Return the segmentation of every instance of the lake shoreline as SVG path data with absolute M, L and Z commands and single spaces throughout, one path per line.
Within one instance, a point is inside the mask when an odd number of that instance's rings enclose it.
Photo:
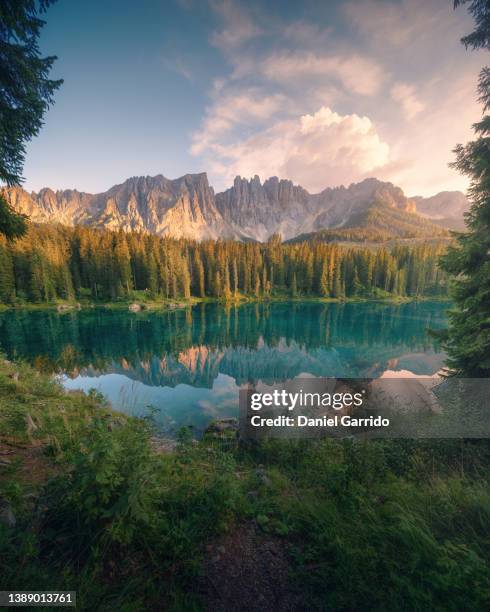
M 415 296 L 365 297 L 361 296 L 340 298 L 309 296 L 272 296 L 262 297 L 240 296 L 229 300 L 209 297 L 203 298 L 191 298 L 187 300 L 143 300 L 133 299 L 110 301 L 59 301 L 47 303 L 40 303 L 0 304 L 0 312 L 9 311 L 35 311 L 56 310 L 60 313 L 98 308 L 117 310 L 129 310 L 135 312 L 173 310 L 188 308 L 200 304 L 219 304 L 225 306 L 238 306 L 246 304 L 289 303 L 297 303 L 301 302 L 326 304 L 331 303 L 339 304 L 344 303 L 375 303 L 402 304 L 416 302 L 451 302 L 450 296 Z

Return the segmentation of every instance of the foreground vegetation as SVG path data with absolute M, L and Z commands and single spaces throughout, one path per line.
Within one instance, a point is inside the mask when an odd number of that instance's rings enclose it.
M 333 610 L 372 609 L 411 609 L 456 610 L 485 608 L 490 596 L 490 490 L 488 486 L 490 451 L 487 442 L 440 441 L 436 442 L 327 440 L 314 443 L 270 442 L 253 447 L 233 437 L 217 438 L 210 436 L 195 444 L 184 430 L 174 453 L 158 453 L 153 450 L 151 420 L 132 420 L 112 412 L 96 394 L 65 393 L 55 382 L 26 365 L 0 362 L 0 504 L 0 571 L 5 589 L 77 589 L 80 610 L 184 610 L 217 609 L 214 603 L 230 586 L 238 599 L 245 590 L 260 598 L 260 581 L 242 571 L 228 576 L 226 566 L 243 563 L 241 552 L 234 553 L 233 542 L 245 528 L 261 537 L 260 559 L 273 546 L 287 568 L 287 581 L 273 575 L 268 578 L 269 584 L 282 583 L 290 601 L 302 602 L 298 609 Z M 208 588 L 212 563 L 222 576 L 212 596 Z M 274 573 L 275 565 L 264 569 Z M 220 555 L 227 563 L 221 568 Z
M 313 243 L 283 244 L 278 236 L 273 236 L 266 244 L 225 241 L 205 241 L 200 243 L 135 233 L 102 231 L 81 227 L 30 226 L 26 235 L 12 243 L 0 237 L 0 303 L 51 303 L 57 300 L 77 300 L 108 301 L 133 299 L 135 291 L 145 293 L 149 300 L 209 299 L 232 300 L 243 298 L 268 299 L 275 297 L 365 298 L 410 297 L 447 295 L 447 276 L 439 269 L 438 260 L 447 246 L 440 243 L 385 247 L 347 247 L 319 242 Z

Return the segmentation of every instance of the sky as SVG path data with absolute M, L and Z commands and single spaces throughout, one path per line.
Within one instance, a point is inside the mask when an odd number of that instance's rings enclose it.
M 75 188 L 92 193 L 104 191 L 132 176 L 161 174 L 174 179 L 187 173 L 206 172 L 216 192 L 231 186 L 235 175 L 287 178 L 313 192 L 373 176 L 400 185 L 407 195 L 431 195 L 443 190 L 466 190 L 467 180 L 448 166 L 455 144 L 472 139 L 471 125 L 482 116 L 476 97 L 477 74 L 487 59 L 484 52 L 467 51 L 459 40 L 474 25 L 463 7 L 453 11 L 452 0 L 301 0 L 242 1 L 238 0 L 60 0 L 48 9 L 40 44 L 42 53 L 59 56 L 51 76 L 64 79 L 39 135 L 28 144 L 24 175 L 27 190 Z

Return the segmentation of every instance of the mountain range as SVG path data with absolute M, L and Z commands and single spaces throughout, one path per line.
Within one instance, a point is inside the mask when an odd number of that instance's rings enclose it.
M 328 188 L 316 194 L 311 194 L 301 186 L 273 177 L 262 183 L 257 175 L 250 180 L 237 176 L 231 188 L 215 194 L 205 173 L 189 174 L 171 181 L 162 175 L 130 178 L 102 193 L 91 194 L 74 190 L 54 191 L 48 188 L 29 193 L 18 186 L 6 190 L 8 200 L 17 211 L 28 215 L 34 223 L 61 223 L 69 226 L 80 225 L 116 230 L 148 232 L 177 238 L 206 239 L 226 238 L 264 241 L 277 232 L 285 239 L 321 237 L 373 237 L 380 240 L 392 238 L 429 238 L 447 235 L 447 229 L 463 229 L 463 213 L 468 209 L 468 202 L 462 192 L 441 192 L 430 198 L 415 197 L 409 198 L 395 185 L 372 178 L 344 187 Z

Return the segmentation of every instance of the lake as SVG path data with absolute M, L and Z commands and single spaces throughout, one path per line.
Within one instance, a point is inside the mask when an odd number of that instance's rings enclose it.
M 22 358 L 44 371 L 57 373 L 66 389 L 97 390 L 109 399 L 114 408 L 135 415 L 146 415 L 152 406 L 159 427 L 165 435 L 174 436 L 180 427 L 191 424 L 198 435 L 212 419 L 238 415 L 238 389 L 250 382 L 269 385 L 298 377 L 377 377 L 388 371 L 397 371 L 401 375 L 433 375 L 443 366 L 444 356 L 436 340 L 427 334 L 427 329 L 445 328 L 448 303 L 423 301 L 398 304 L 376 302 L 346 303 L 285 302 L 248 304 L 228 307 L 216 304 L 200 304 L 191 308 L 137 313 L 99 308 L 59 313 L 52 311 L 6 311 L 0 314 L 0 349 L 10 358 Z

